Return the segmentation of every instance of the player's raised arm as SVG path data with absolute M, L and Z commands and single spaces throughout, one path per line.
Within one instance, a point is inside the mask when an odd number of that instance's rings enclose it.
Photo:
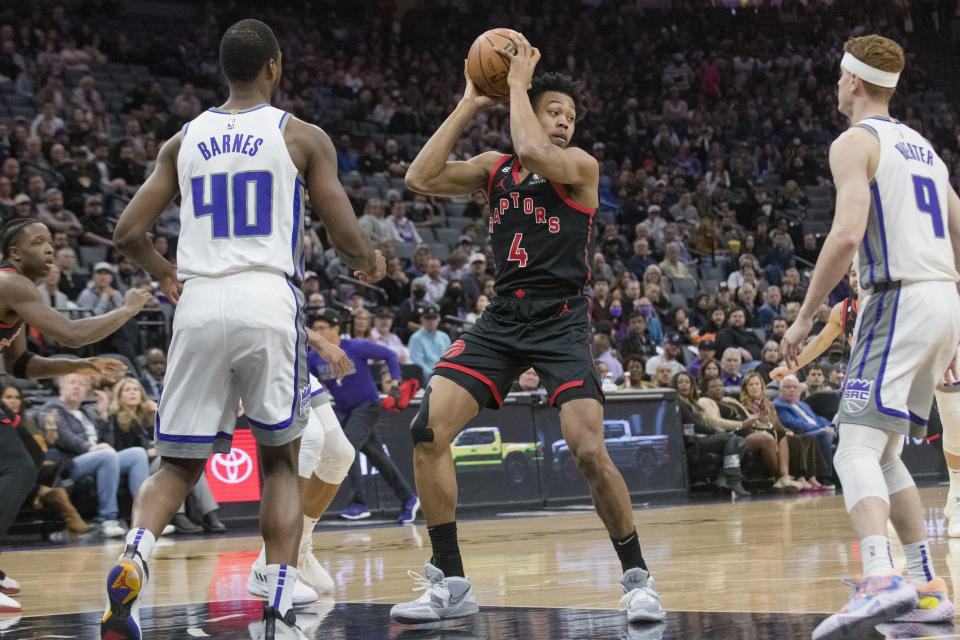
M 153 224 L 179 192 L 177 172 L 177 158 L 180 148 L 182 135 L 178 134 L 166 142 L 159 152 L 155 169 L 136 193 L 121 215 L 114 232 L 114 242 L 131 260 L 157 279 L 160 287 L 172 303 L 179 299 L 180 284 L 177 279 L 176 267 L 156 251 L 147 234 Z
M 385 262 L 379 252 L 374 250 L 369 237 L 359 225 L 351 204 L 337 177 L 336 151 L 327 134 L 317 127 L 303 122 L 291 117 L 283 135 L 294 162 L 305 178 L 311 206 L 321 219 L 326 228 L 332 245 L 346 265 L 356 272 L 357 276 L 369 282 L 375 282 L 385 277 Z
M 425 144 L 411 164 L 405 176 L 405 184 L 410 190 L 428 195 L 445 196 L 463 195 L 486 189 L 490 172 L 502 154 L 493 151 L 480 154 L 466 161 L 448 161 L 449 156 L 463 129 L 478 111 L 491 107 L 501 101 L 480 94 L 467 73 L 465 60 L 464 65 L 465 87 L 464 94 L 454 110 Z
M 598 204 L 599 166 L 597 160 L 583 149 L 568 146 L 576 121 L 576 109 L 570 98 L 553 100 L 561 94 L 547 92 L 538 99 L 540 115 L 535 111 L 528 94 L 540 53 L 519 33 L 515 57 L 500 51 L 501 56 L 509 57 L 510 67 L 508 82 L 510 89 L 510 126 L 514 148 L 523 167 L 550 180 L 573 188 L 575 201 L 594 209 Z

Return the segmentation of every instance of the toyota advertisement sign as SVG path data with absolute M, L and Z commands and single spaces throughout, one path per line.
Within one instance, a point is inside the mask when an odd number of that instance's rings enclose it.
M 208 461 L 206 467 L 206 478 L 215 499 L 219 503 L 260 501 L 260 483 L 256 443 L 252 431 L 244 429 L 236 429 L 233 436 L 231 453 L 227 454 L 214 454 Z

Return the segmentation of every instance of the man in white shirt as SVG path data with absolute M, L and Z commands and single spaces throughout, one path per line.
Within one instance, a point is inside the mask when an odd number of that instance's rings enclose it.
M 421 244 L 423 241 L 413 222 L 406 217 L 406 208 L 404 203 L 398 200 L 391 203 L 391 214 L 387 222 L 393 227 L 401 242 Z
M 664 340 L 662 353 L 652 357 L 646 362 L 645 369 L 646 374 L 652 378 L 656 373 L 658 365 L 669 365 L 674 375 L 685 370 L 685 366 L 677 359 L 680 353 L 681 343 L 681 336 L 677 333 L 667 334 Z
M 441 262 L 438 258 L 430 258 L 427 263 L 427 267 L 425 275 L 415 279 L 415 282 L 422 282 L 426 287 L 427 291 L 426 296 L 426 300 L 432 303 L 439 304 L 442 298 L 448 284 L 446 280 L 440 276 Z

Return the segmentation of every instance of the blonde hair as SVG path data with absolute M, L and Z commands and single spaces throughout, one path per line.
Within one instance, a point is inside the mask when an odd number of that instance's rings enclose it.
M 116 416 L 117 424 L 121 431 L 125 432 L 129 431 L 131 423 L 135 420 L 142 428 L 148 428 L 154 419 L 154 411 L 149 407 L 146 393 L 141 383 L 133 378 L 124 378 L 115 384 L 111 401 L 109 407 L 109 413 Z M 120 398 L 126 387 L 135 384 L 141 395 L 141 399 L 138 405 L 133 409 L 120 403 Z
M 876 34 L 851 38 L 844 43 L 843 51 L 849 53 L 862 62 L 870 66 L 885 72 L 901 73 L 905 66 L 905 57 L 902 47 L 893 40 Z M 861 79 L 866 93 L 870 98 L 890 100 L 896 88 L 881 87 Z
M 366 319 L 368 323 L 367 327 L 363 334 L 364 335 L 354 335 L 355 338 L 369 338 L 371 334 L 372 322 L 372 314 L 364 308 L 359 308 L 354 311 L 353 316 L 354 321 L 358 318 L 362 317 Z M 355 324 L 353 328 L 353 333 L 357 333 Z

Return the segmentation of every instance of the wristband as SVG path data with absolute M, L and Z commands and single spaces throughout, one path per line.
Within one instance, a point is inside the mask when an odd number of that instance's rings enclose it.
M 12 375 L 16 378 L 27 378 L 27 374 L 26 372 L 29 361 L 37 355 L 31 351 L 25 350 L 18 358 L 13 365 L 12 370 Z

